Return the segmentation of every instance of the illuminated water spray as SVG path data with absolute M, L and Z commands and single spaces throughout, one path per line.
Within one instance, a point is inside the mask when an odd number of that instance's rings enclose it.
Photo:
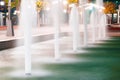
M 79 13 L 77 8 L 74 4 L 73 6 L 70 14 L 70 17 L 69 24 L 72 29 L 73 41 L 73 50 L 76 51 L 77 51 L 80 43 L 80 37 L 79 33 L 80 35 L 79 28 Z
M 104 13 L 101 17 L 101 21 L 100 19 L 102 26 L 101 25 L 102 29 L 101 32 L 102 36 L 102 40 L 103 39 L 107 37 L 107 19 L 105 14 Z
M 21 1 L 20 16 L 20 28 L 21 26 L 24 32 L 24 40 L 25 54 L 25 73 L 26 75 L 30 75 L 31 73 L 31 51 L 32 37 L 32 28 L 34 25 L 34 20 L 36 19 L 35 16 L 35 11 L 36 13 L 35 8 L 35 0 L 23 0 Z
M 54 32 L 54 55 L 56 60 L 60 59 L 61 54 L 60 53 L 60 39 L 59 41 L 60 36 L 60 32 L 61 20 L 62 16 L 63 18 L 62 13 L 61 0 L 54 0 L 52 3 L 52 9 L 51 7 L 52 11 L 53 22 Z
M 91 34 L 92 32 L 92 42 L 95 42 L 96 38 L 96 27 L 97 23 L 96 16 L 97 18 L 96 13 L 95 11 L 92 11 L 90 18 L 90 24 L 92 29 Z

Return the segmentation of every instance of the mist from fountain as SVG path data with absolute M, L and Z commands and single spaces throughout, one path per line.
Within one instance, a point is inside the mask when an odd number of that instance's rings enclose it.
M 96 4 L 99 6 L 103 6 L 103 0 L 96 0 Z

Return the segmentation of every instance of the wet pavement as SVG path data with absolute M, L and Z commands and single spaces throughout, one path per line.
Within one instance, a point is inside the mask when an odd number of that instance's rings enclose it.
M 85 47 L 80 47 L 78 52 L 71 51 L 72 49 L 72 38 L 70 34 L 69 36 L 65 36 L 60 38 L 60 49 L 61 57 L 59 60 L 55 60 L 54 55 L 54 41 L 53 39 L 41 42 L 34 43 L 32 46 L 32 51 L 31 49 L 32 57 L 32 75 L 30 76 L 26 76 L 24 70 L 24 60 L 25 50 L 24 46 L 21 46 L 9 49 L 3 50 L 0 51 L 0 80 L 119 80 L 120 78 L 120 63 L 119 65 L 120 59 L 120 37 L 109 37 L 103 40 L 96 41 L 96 43 L 89 43 L 89 46 Z M 35 28 L 33 31 L 33 34 L 34 36 L 43 35 L 53 34 L 54 33 L 54 29 L 51 27 L 43 27 L 39 28 Z M 16 39 L 23 37 L 23 34 L 19 34 L 18 30 L 14 31 L 16 32 L 16 36 L 14 37 L 8 37 L 5 35 L 6 31 L 2 30 L 4 31 L 0 31 L 0 36 L 1 34 L 0 41 L 4 41 Z M 63 32 L 71 32 L 71 30 L 70 28 L 66 26 L 65 28 L 65 26 L 61 28 L 62 33 Z M 108 35 L 111 36 L 120 36 L 120 33 L 118 32 L 109 32 Z M 83 33 L 81 36 L 83 37 Z M 83 30 L 82 28 L 81 31 Z
M 5 50 L 1 51 L 0 52 L 0 80 L 119 80 L 120 78 L 120 63 L 119 65 L 120 59 L 120 37 L 110 37 L 110 38 L 98 42 L 85 48 L 85 47 L 78 49 L 82 52 L 76 53 L 62 53 L 61 55 L 61 59 L 59 60 L 55 60 L 54 55 L 54 40 L 49 40 L 44 42 L 36 43 L 32 45 L 32 75 L 30 76 L 25 76 L 24 69 L 24 48 L 23 46 Z M 62 51 L 71 50 L 72 48 L 72 43 L 71 37 L 64 37 L 60 39 L 61 43 L 61 53 Z

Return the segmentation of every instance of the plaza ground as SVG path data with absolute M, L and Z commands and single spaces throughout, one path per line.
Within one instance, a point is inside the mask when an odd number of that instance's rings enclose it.
M 96 41 L 96 43 L 92 44 L 90 43 L 88 47 L 80 47 L 78 52 L 74 52 L 70 51 L 72 48 L 72 39 L 71 35 L 62 37 L 60 39 L 61 44 L 60 46 L 61 52 L 61 56 L 60 60 L 55 60 L 54 55 L 54 40 L 52 39 L 45 41 L 34 43 L 32 46 L 32 51 L 31 49 L 32 55 L 32 76 L 25 76 L 24 69 L 24 46 L 20 46 L 18 47 L 0 51 L 0 80 L 119 80 L 120 78 L 120 63 L 119 65 L 120 59 L 120 34 L 119 32 L 109 32 L 108 34 L 109 36 L 105 39 Z M 52 34 L 54 33 L 54 29 L 50 27 L 42 27 L 39 29 L 36 28 L 34 32 L 33 30 L 33 33 L 36 37 L 38 34 L 45 35 Z M 7 32 L 5 30 L 1 31 L 0 30 L 0 35 L 4 36 L 0 38 L 2 40 L 0 41 L 6 40 L 10 40 L 18 38 L 18 39 L 22 37 L 22 35 L 21 34 L 17 36 L 17 35 L 14 37 L 6 37 L 4 34 Z M 71 31 L 70 28 L 66 27 L 62 27 L 62 32 L 69 32 Z

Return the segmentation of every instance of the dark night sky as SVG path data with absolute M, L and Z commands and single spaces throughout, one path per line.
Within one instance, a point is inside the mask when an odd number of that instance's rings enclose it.
M 104 0 L 104 2 L 108 1 L 113 2 L 116 4 L 116 7 L 117 9 L 119 4 L 120 6 L 120 0 Z
M 104 2 L 108 1 L 113 2 L 117 4 L 120 4 L 120 0 L 104 0 Z

